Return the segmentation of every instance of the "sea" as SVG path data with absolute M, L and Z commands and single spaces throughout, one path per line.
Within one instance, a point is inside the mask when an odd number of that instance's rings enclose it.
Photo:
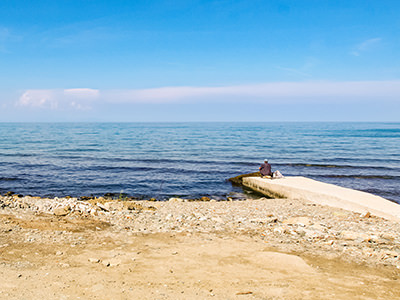
M 400 204 L 400 123 L 239 123 L 0 123 L 0 193 L 11 191 L 21 194 L 45 197 L 84 196 L 101 196 L 105 194 L 119 194 L 143 199 L 154 198 L 164 200 L 170 197 L 196 198 L 206 196 L 219 200 L 245 192 L 241 187 L 233 186 L 227 179 L 245 173 L 256 172 L 264 159 L 269 159 L 273 171 L 278 170 L 285 176 L 304 176 L 320 181 L 367 192 L 384 197 Z

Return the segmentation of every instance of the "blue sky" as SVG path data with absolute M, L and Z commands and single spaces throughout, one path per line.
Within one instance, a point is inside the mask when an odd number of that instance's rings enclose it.
M 0 121 L 400 121 L 400 1 L 321 1 L 188 1 L 60 1 L 37 1 L 1 0 L 0 8 Z

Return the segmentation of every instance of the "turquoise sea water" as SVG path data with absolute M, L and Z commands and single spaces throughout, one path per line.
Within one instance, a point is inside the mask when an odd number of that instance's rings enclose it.
M 226 179 L 244 173 L 257 171 L 264 158 L 269 158 L 273 171 L 278 169 L 286 176 L 301 175 L 322 181 L 369 192 L 400 203 L 400 123 L 0 123 L 0 194 L 10 190 L 18 193 L 45 196 L 65 196 L 102 195 L 106 193 L 124 193 L 138 197 L 154 197 L 162 199 L 172 196 L 190 197 L 205 196 L 223 197 L 240 189 L 231 185 Z

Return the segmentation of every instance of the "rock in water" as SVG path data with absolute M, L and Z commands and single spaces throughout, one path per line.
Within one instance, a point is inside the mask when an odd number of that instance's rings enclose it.
M 259 172 L 256 172 L 252 173 L 244 174 L 231 178 L 227 179 L 233 184 L 238 185 L 242 185 L 242 179 L 246 177 L 261 177 L 261 173 Z

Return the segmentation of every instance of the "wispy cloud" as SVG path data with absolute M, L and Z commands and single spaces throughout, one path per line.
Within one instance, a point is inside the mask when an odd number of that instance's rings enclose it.
M 115 90 L 101 91 L 101 98 L 110 102 L 152 103 L 189 102 L 210 101 L 241 102 L 270 102 L 279 101 L 294 102 L 349 101 L 359 101 L 365 99 L 376 99 L 381 101 L 394 99 L 400 102 L 400 81 L 357 81 L 343 82 L 321 81 L 311 81 L 309 82 L 275 82 L 259 84 L 217 87 L 166 87 L 149 89 L 129 90 Z
M 64 110 L 68 109 L 81 110 L 86 110 L 91 108 L 91 101 L 95 100 L 99 95 L 99 91 L 94 89 L 84 88 L 77 88 L 75 89 L 53 90 L 49 89 L 31 90 L 27 90 L 21 95 L 16 103 L 17 106 L 22 107 L 42 108 L 46 109 L 55 110 Z
M 380 38 L 370 38 L 372 39 L 368 39 L 359 44 L 355 46 L 353 51 L 350 53 L 355 56 L 360 56 L 362 52 L 364 52 L 370 50 L 375 46 L 380 43 L 382 39 Z
M 90 99 L 97 98 L 99 95 L 99 90 L 95 89 L 85 88 L 77 88 L 73 89 L 67 89 L 63 90 L 64 94 L 64 95 L 72 97 L 74 97 L 82 99 Z
M 90 109 L 94 103 L 108 103 L 113 105 L 142 103 L 155 104 L 207 102 L 266 103 L 292 103 L 351 102 L 374 101 L 378 102 L 391 101 L 400 101 L 400 81 L 355 81 L 343 82 L 321 81 L 311 81 L 309 82 L 273 82 L 260 84 L 214 87 L 192 87 L 188 86 L 164 87 L 146 89 L 100 90 L 84 88 L 57 90 L 27 90 L 22 94 L 17 102 L 18 106 L 43 108 L 55 110 L 72 109 Z
M 18 106 L 35 107 L 44 108 L 44 107 L 52 109 L 57 109 L 58 105 L 58 102 L 56 98 L 56 94 L 54 91 L 50 90 L 27 90 L 22 94 L 17 103 Z

